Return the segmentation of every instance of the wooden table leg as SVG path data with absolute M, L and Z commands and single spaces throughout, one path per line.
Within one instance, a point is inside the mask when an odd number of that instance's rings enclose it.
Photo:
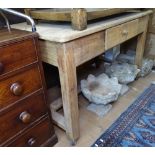
M 63 103 L 63 107 L 65 120 L 66 133 L 70 140 L 73 145 L 79 137 L 79 116 L 78 103 L 77 84 L 76 69 L 73 52 L 71 48 L 68 48 L 68 50 L 65 44 L 58 50 L 58 66 L 60 79 L 62 96 Z

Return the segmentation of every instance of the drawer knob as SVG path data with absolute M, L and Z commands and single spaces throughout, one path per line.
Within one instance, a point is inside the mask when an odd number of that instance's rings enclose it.
M 21 113 L 19 117 L 20 120 L 24 123 L 29 123 L 31 120 L 31 115 L 26 111 L 25 111 Z
M 37 141 L 33 138 L 30 138 L 28 141 L 28 145 L 30 146 L 34 146 L 36 142 Z
M 124 35 L 128 35 L 128 31 L 127 30 L 123 30 L 122 34 Z
M 4 66 L 2 62 L 0 62 L 0 74 L 2 74 L 4 70 Z
M 18 83 L 13 83 L 10 88 L 11 91 L 14 95 L 19 96 L 22 94 L 23 90 L 22 86 Z

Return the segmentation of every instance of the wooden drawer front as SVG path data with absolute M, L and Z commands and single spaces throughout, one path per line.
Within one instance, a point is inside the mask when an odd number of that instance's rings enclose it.
M 16 75 L 7 79 L 3 80 L 0 81 L 0 111 L 3 107 L 7 106 L 12 103 L 33 92 L 41 88 L 42 87 L 41 82 L 39 70 L 37 67 L 34 67 L 30 69 Z M 13 92 L 14 90 L 14 94 Z
M 74 55 L 75 61 L 76 66 L 78 66 L 83 63 L 103 53 L 104 51 L 104 39 L 105 37 L 104 32 L 99 32 L 94 34 L 78 39 L 77 40 L 72 42 L 72 47 L 74 51 Z
M 46 108 L 46 104 L 44 102 L 45 100 L 43 94 L 39 94 L 41 93 L 37 94 L 27 98 L 26 99 L 15 104 L 15 106 L 14 106 L 8 110 L 4 111 L 6 112 L 1 112 L 0 117 L 0 144 L 16 134 L 21 130 L 25 128 L 40 117 L 46 114 L 47 110 Z
M 107 29 L 105 33 L 105 50 L 109 49 L 129 39 L 137 35 L 138 33 L 138 19 L 137 19 L 135 20 L 134 20 L 130 22 L 128 22 L 124 24 L 122 24 L 118 26 Z
M 51 132 L 50 128 L 49 119 L 47 118 L 42 121 L 42 122 L 37 125 L 33 127 L 29 130 L 23 135 L 21 136 L 13 142 L 7 146 L 14 147 L 28 147 L 30 146 L 35 147 L 39 146 L 44 143 L 50 138 L 52 133 Z
M 37 60 L 36 52 L 35 43 L 33 39 L 28 39 L 30 40 L 26 40 L 19 42 L 14 43 L 0 47 L 0 63 L 3 67 L 3 71 L 1 68 L 0 71 L 0 75 L 7 73 L 11 71 L 13 71 L 33 62 Z

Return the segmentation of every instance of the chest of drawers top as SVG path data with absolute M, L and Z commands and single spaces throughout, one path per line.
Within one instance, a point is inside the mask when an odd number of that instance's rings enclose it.
M 31 38 L 35 36 L 36 36 L 37 38 L 38 34 L 34 32 L 33 33 L 31 32 L 15 29 L 11 29 L 10 33 L 6 28 L 2 28 L 1 30 L 0 28 L 0 46 L 4 44 L 7 44 L 11 42 L 11 41 L 13 42 L 26 38 Z

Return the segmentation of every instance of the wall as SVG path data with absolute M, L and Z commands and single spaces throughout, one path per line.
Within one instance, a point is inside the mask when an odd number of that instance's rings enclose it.
M 155 59 L 155 9 L 153 9 L 153 13 L 150 17 L 150 19 L 148 29 L 147 38 L 146 42 L 145 55 L 148 57 Z

